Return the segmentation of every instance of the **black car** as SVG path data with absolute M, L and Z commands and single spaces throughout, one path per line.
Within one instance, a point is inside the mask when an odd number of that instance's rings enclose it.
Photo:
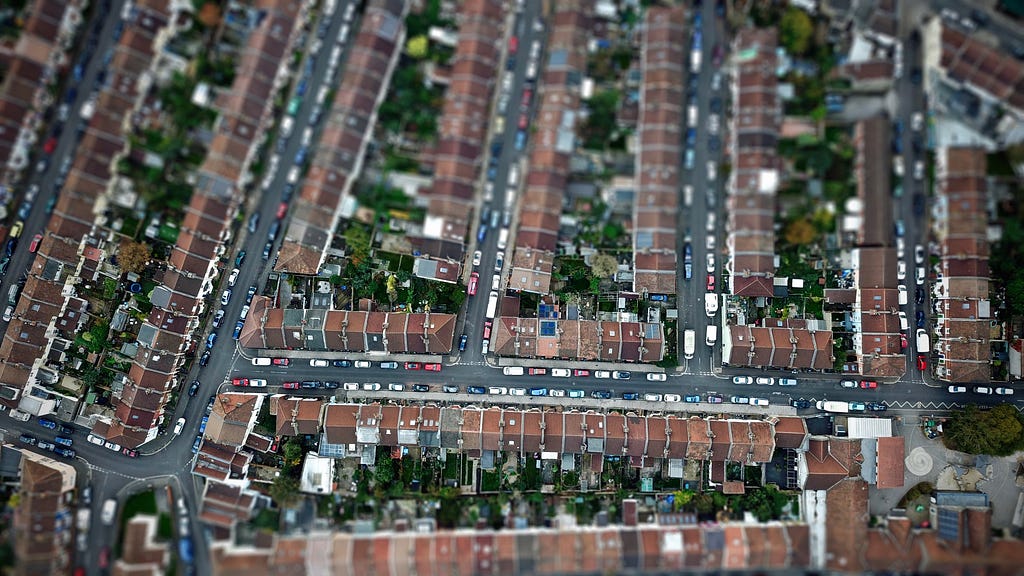
M 916 315 L 916 323 L 918 328 L 924 328 L 925 324 L 925 314 L 923 310 L 917 310 Z
M 273 241 L 268 241 L 265 245 L 262 254 L 262 258 L 265 260 L 269 260 L 273 247 Z
M 924 213 L 924 195 L 919 192 L 914 194 L 913 203 L 913 209 L 916 216 L 922 216 Z
M 925 294 L 924 290 L 920 287 L 916 287 L 915 292 L 915 300 L 918 305 L 924 304 Z
M 443 385 L 442 390 L 446 393 L 457 393 L 459 392 L 459 388 L 458 386 L 450 385 Z
M 874 402 L 870 402 L 865 406 L 871 411 L 884 411 L 888 408 L 884 403 Z
M 5 252 L 6 256 L 11 256 L 14 252 L 17 246 L 18 242 L 18 238 L 10 238 L 7 242 L 5 246 Z
M 201 384 L 199 380 L 194 380 L 190 386 L 188 393 L 189 397 L 195 397 L 199 389 Z
M 69 436 L 74 434 L 75 430 L 72 426 L 65 424 L 59 424 L 59 430 L 60 434 Z
M 322 386 L 321 382 L 317 381 L 304 381 L 300 383 L 300 388 L 305 389 L 314 389 L 318 388 Z
M 421 384 L 414 384 L 413 387 L 413 391 L 418 392 L 428 392 L 429 390 L 429 386 Z
M 245 303 L 250 305 L 252 300 L 257 291 L 257 285 L 250 285 L 247 291 Z
M 791 402 L 792 406 L 798 409 L 806 409 L 811 407 L 811 402 L 803 399 L 793 400 Z
M 352 364 L 351 361 L 345 360 L 336 360 L 332 362 L 333 367 L 344 368 L 351 367 Z
M 74 449 L 59 447 L 54 447 L 53 452 L 63 457 L 71 459 L 75 458 L 76 454 Z
M 612 397 L 611 392 L 607 390 L 595 390 L 591 392 L 591 397 L 597 399 L 611 399 Z
M 210 357 L 210 351 L 206 350 L 202 355 L 199 361 L 199 366 L 204 367 L 208 364 Z
M 910 78 L 912 83 L 915 85 L 920 85 L 922 80 L 922 72 L 920 67 L 914 67 L 911 72 Z
M 206 414 L 210 414 L 216 401 L 216 395 L 211 395 L 208 401 L 205 411 Z
M 324 387 L 328 389 L 337 389 L 340 387 L 340 383 L 336 381 L 326 381 L 328 382 L 324 382 Z

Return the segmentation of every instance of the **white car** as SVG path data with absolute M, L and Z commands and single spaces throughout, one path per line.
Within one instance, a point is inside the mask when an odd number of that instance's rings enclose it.
M 566 393 L 565 392 L 564 390 L 560 389 L 556 389 L 552 388 L 554 389 L 550 389 L 548 395 L 551 397 L 564 397 Z
M 853 380 L 842 380 L 840 383 L 841 387 L 846 388 L 858 388 L 859 386 L 857 382 Z
M 225 306 L 229 304 L 232 294 L 232 289 L 227 289 L 222 293 L 221 300 L 221 304 Z
M 174 429 L 174 435 L 180 435 L 183 430 L 186 423 L 186 419 L 184 417 L 180 417 L 176 422 Z
M 361 388 L 365 391 L 377 391 L 381 390 L 381 384 L 377 383 L 364 383 Z
M 370 368 L 371 366 L 371 362 L 363 360 L 364 361 L 356 361 L 354 364 L 355 368 Z
M 904 260 L 899 260 L 897 266 L 897 279 L 903 281 L 906 277 L 906 264 Z
M 359 390 L 359 384 L 357 383 L 353 383 L 349 382 L 343 384 L 343 389 L 346 391 L 355 391 Z
M 526 394 L 526 390 L 527 389 L 519 387 L 521 388 L 511 388 L 509 392 L 510 395 L 515 396 L 525 396 Z
M 109 441 L 104 443 L 104 447 L 115 452 L 120 452 L 123 447 L 119 444 Z
M 707 161 L 707 177 L 708 181 L 715 181 L 717 177 L 717 164 L 713 161 Z
M 290 184 L 296 184 L 298 180 L 300 175 L 300 170 L 296 165 L 290 168 L 287 178 L 287 182 Z
M 925 171 L 925 166 L 923 160 L 917 160 L 914 165 L 913 176 L 915 180 L 923 180 Z
M 657 402 L 661 402 L 663 399 L 663 395 L 654 393 L 646 393 L 643 397 L 644 401 Z
M 659 382 L 667 380 L 667 375 L 663 373 L 648 373 L 645 378 L 649 381 L 655 381 Z
M 311 359 L 309 362 L 309 366 L 314 367 L 321 368 L 329 366 L 329 361 L 322 359 Z
M 474 252 L 472 260 L 472 265 L 475 266 L 479 266 L 481 262 L 482 254 L 483 253 L 479 250 L 478 250 Z
M 665 394 L 663 399 L 667 402 L 680 402 L 681 400 L 681 396 L 677 394 Z
M 995 393 L 998 395 L 1013 395 L 1014 391 L 1012 388 L 1000 387 L 999 387 L 995 389 Z
M 759 385 L 774 385 L 775 381 L 773 377 L 759 377 L 754 381 Z
M 988 395 L 993 393 L 993 389 L 989 387 L 975 387 L 973 391 L 978 394 L 984 394 Z
M 605 371 L 599 370 L 594 372 L 594 378 L 599 379 L 607 379 L 611 378 L 611 371 Z
M 751 377 L 747 376 L 734 376 L 731 381 L 735 384 L 752 384 L 755 380 Z
M 715 273 L 715 258 L 714 254 L 706 254 L 706 271 L 709 273 Z
M 234 268 L 231 272 L 228 278 L 228 283 L 229 287 L 234 287 L 240 272 L 239 268 Z
M 763 407 L 769 405 L 769 400 L 765 398 L 751 398 L 749 403 L 753 406 L 758 406 Z
M 919 265 L 924 263 L 925 257 L 925 253 L 924 249 L 922 245 L 915 245 L 915 263 Z
M 901 237 L 897 237 L 896 241 L 897 253 L 897 258 L 902 259 L 905 254 L 905 240 Z
M 561 368 L 555 368 L 551 370 L 551 375 L 555 377 L 570 377 L 571 371 L 567 369 Z
M 104 438 L 91 434 L 87 435 L 87 441 L 96 445 L 102 446 L 104 443 Z
M 13 307 L 11 306 L 7 306 L 4 311 L 3 316 L 3 321 L 8 322 L 10 321 L 13 315 Z
M 717 114 L 713 114 L 709 116 L 708 126 L 708 130 L 710 134 L 714 135 L 718 133 L 719 129 L 719 118 Z
M 263 379 L 249 379 L 248 387 L 267 387 L 267 380 Z
M 916 272 L 915 281 L 918 286 L 923 285 L 925 281 L 925 276 L 926 276 L 924 267 L 917 267 Z
M 963 386 L 956 386 L 950 385 L 947 389 L 949 393 L 963 393 L 967 392 L 967 388 Z
M 391 391 L 404 391 L 405 387 L 405 385 L 401 383 L 389 383 L 388 386 L 388 390 Z
M 505 387 L 492 386 L 488 388 L 488 393 L 494 395 L 507 395 L 509 390 Z

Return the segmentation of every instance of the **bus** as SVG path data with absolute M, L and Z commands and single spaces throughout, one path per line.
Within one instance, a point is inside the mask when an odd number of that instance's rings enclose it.
M 495 316 L 498 300 L 498 291 L 490 291 L 486 314 L 486 319 L 493 320 Z

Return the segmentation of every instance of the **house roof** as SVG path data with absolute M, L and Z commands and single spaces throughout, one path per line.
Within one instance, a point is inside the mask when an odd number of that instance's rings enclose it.
M 905 456 L 904 439 L 900 437 L 883 437 L 877 439 L 876 487 L 880 489 L 901 488 L 904 484 L 904 460 Z

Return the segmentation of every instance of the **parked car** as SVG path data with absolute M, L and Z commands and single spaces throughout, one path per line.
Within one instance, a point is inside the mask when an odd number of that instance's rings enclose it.
M 290 365 L 290 359 L 286 358 L 272 358 L 272 364 L 276 366 L 281 366 L 286 367 Z
M 927 369 L 927 365 L 926 356 L 923 354 L 918 354 L 916 360 L 916 366 L 919 371 L 924 371 Z
M 730 402 L 734 404 L 742 404 L 749 405 L 750 400 L 749 397 L 742 396 L 736 395 L 730 396 Z
M 424 370 L 428 371 L 439 372 L 442 370 L 442 365 L 439 363 L 430 363 L 424 365 Z
M 887 410 L 887 405 L 883 403 L 879 402 L 870 402 L 866 404 L 868 410 L 878 412 Z
M 328 361 L 324 359 L 311 359 L 309 362 L 310 367 L 324 368 L 330 365 Z
M 613 378 L 617 380 L 629 380 L 631 377 L 631 373 L 628 371 L 615 371 L 612 375 Z
M 594 372 L 594 377 L 598 379 L 606 379 L 611 378 L 611 372 L 609 371 L 605 371 L 599 370 Z
M 663 373 L 648 373 L 645 378 L 649 381 L 667 381 L 667 375 Z
M 332 366 L 339 368 L 346 368 L 352 366 L 352 362 L 347 360 L 336 360 L 332 362 Z
M 625 392 L 623 393 L 622 394 L 622 399 L 627 400 L 638 400 L 640 395 L 636 392 Z
M 380 364 L 380 368 L 385 369 L 396 369 L 399 367 L 398 362 L 395 362 L 391 361 L 389 362 L 381 362 Z
M 958 393 L 963 393 L 967 392 L 967 388 L 963 386 L 950 385 L 947 389 L 949 393 L 953 394 Z
M 355 367 L 358 368 L 371 368 L 371 363 L 368 361 L 356 361 L 355 363 Z
M 860 388 L 865 389 L 876 389 L 878 385 L 876 381 L 870 381 L 866 380 L 860 382 Z
M 486 392 L 485 388 L 480 386 L 467 386 L 467 392 L 471 394 L 485 394 Z
M 611 399 L 612 396 L 610 391 L 606 390 L 595 390 L 591 392 L 591 397 L 597 399 Z
M 414 384 L 413 387 L 413 391 L 416 392 L 429 392 L 430 389 L 428 385 L 418 384 Z
M 191 384 L 189 388 L 188 393 L 189 397 L 195 397 L 201 385 L 199 380 L 194 380 Z
M 857 382 L 853 380 L 841 380 L 840 383 L 841 387 L 846 388 L 856 388 L 859 386 Z
M 983 386 L 979 387 L 975 387 L 973 391 L 978 394 L 982 394 L 989 395 L 993 393 L 993 389 L 989 387 L 986 387 Z
M 774 377 L 757 377 L 754 382 L 759 385 L 774 385 L 775 381 Z
M 998 395 L 1013 395 L 1014 391 L 1012 388 L 1002 387 L 995 388 L 995 393 Z
M 746 376 L 735 376 L 732 378 L 732 382 L 739 385 L 746 384 L 753 384 L 754 380 L 752 377 Z
M 574 369 L 573 372 L 573 376 L 576 377 L 586 377 L 590 376 L 590 372 L 589 370 L 579 369 Z
M 811 407 L 811 402 L 807 400 L 803 399 L 797 399 L 791 401 L 791 405 L 795 408 L 800 409 L 806 409 Z

